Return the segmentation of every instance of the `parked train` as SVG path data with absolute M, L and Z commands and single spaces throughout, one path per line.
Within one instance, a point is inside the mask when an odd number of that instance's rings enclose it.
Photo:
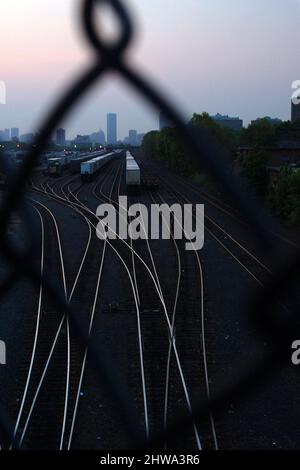
M 63 157 L 49 158 L 48 160 L 47 169 L 47 173 L 51 176 L 59 176 L 61 175 L 63 170 L 69 166 L 70 164 L 71 157 L 69 156 L 61 156 Z
M 126 152 L 126 183 L 128 190 L 132 190 L 140 188 L 141 182 L 141 173 L 140 168 L 139 166 L 130 152 Z
M 72 174 L 80 173 L 81 165 L 83 163 L 87 161 L 98 157 L 106 154 L 106 150 L 102 150 L 100 151 L 92 152 L 81 154 L 81 155 L 77 157 L 72 159 L 70 163 L 70 170 Z
M 119 157 L 121 153 L 115 152 L 110 152 L 112 153 L 107 153 L 105 154 L 84 162 L 81 165 L 80 171 L 82 180 L 83 182 L 91 181 L 92 179 L 104 165 L 113 159 Z

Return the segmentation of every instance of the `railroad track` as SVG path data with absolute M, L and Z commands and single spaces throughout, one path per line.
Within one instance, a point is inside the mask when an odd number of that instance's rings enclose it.
M 148 408 L 147 399 L 147 394 L 144 376 L 144 368 L 143 353 L 141 332 L 138 326 L 138 330 L 139 351 L 140 361 L 141 381 L 143 393 L 144 411 L 144 421 L 146 437 L 149 437 Z M 109 245 L 117 256 L 122 265 L 126 272 L 129 279 L 134 300 L 137 318 L 138 325 L 139 325 L 140 314 L 139 309 L 138 300 L 135 289 L 135 282 L 129 268 L 127 263 L 124 259 L 120 254 L 117 249 L 113 247 L 111 243 L 106 239 L 104 242 L 105 246 Z M 79 192 L 76 194 L 73 193 L 70 187 L 68 189 L 68 193 L 72 198 L 75 202 L 76 205 L 86 212 L 88 216 L 91 220 L 90 221 L 91 226 L 96 230 L 95 220 L 96 216 L 84 203 L 80 201 L 79 196 Z M 117 180 L 120 171 L 120 167 L 117 172 L 112 185 L 110 191 L 108 195 L 111 199 L 113 189 Z M 103 184 L 99 187 L 102 191 Z
M 78 190 L 76 195 L 71 191 L 68 186 L 68 190 L 69 192 L 67 196 L 63 189 L 63 192 L 66 198 L 63 198 L 56 193 L 47 185 L 42 187 L 42 190 L 49 196 L 61 200 L 61 202 L 69 204 L 74 208 L 74 206 L 79 213 L 83 214 L 82 209 L 84 208 L 86 213 L 91 211 L 86 211 L 87 207 L 80 202 L 78 198 L 79 190 Z M 85 351 L 82 373 L 81 371 L 80 378 L 80 384 L 82 383 L 82 379 L 84 370 L 84 366 L 86 362 L 86 353 Z M 73 417 L 71 431 L 71 437 L 74 430 L 75 416 L 74 414 Z M 77 394 L 77 398 L 75 408 L 76 409 L 78 408 L 79 394 Z M 92 317 L 94 316 L 94 312 L 96 303 L 95 299 L 93 305 Z M 97 290 L 99 292 L 99 281 L 100 277 L 98 275 Z M 91 227 L 92 225 L 86 214 L 85 217 Z M 71 195 L 76 202 L 75 203 L 70 200 Z M 70 438 L 69 441 L 68 448 L 70 448 L 71 440 Z M 91 328 L 92 324 L 92 319 L 89 327 Z M 147 426 L 146 428 L 146 434 L 147 432 Z M 113 189 L 114 184 L 111 188 Z M 106 247 L 106 241 L 105 244 Z M 102 265 L 103 268 L 103 262 Z
M 205 214 L 205 230 L 209 235 L 242 269 L 247 272 L 250 277 L 261 287 L 263 287 L 273 274 L 272 268 L 263 261 L 247 247 L 239 241 L 211 217 Z M 184 185 L 185 191 L 178 189 L 178 184 L 175 189 L 174 185 L 161 176 L 159 176 L 161 183 L 169 194 L 173 199 L 173 201 L 182 204 L 194 204 L 187 195 L 189 192 L 189 185 Z
M 61 424 L 53 423 L 51 415 L 47 415 L 48 421 L 47 426 L 39 421 L 43 412 L 38 415 L 35 411 L 36 402 L 39 401 L 42 411 L 45 398 L 43 394 L 42 382 L 39 382 L 39 376 L 45 377 L 45 367 L 49 365 L 49 357 L 53 355 L 55 343 L 60 356 L 64 356 L 67 349 L 67 361 L 57 361 L 55 371 L 47 369 L 49 382 L 53 386 L 48 398 L 55 396 L 57 381 L 61 381 L 66 395 L 68 394 L 69 378 L 68 370 L 69 364 L 69 331 L 64 312 L 58 312 L 49 298 L 44 297 L 40 287 L 40 294 L 36 327 L 34 335 L 34 339 L 29 368 L 26 379 L 25 386 L 15 426 L 14 433 L 21 447 L 27 435 L 29 422 L 31 426 L 31 434 L 36 435 L 37 447 L 41 444 L 38 439 L 44 432 L 49 442 L 49 447 L 56 446 L 55 442 L 63 431 L 64 423 L 64 411 L 65 401 L 56 401 L 52 406 L 61 410 Z M 43 271 L 47 270 L 53 281 L 57 281 L 57 273 L 59 273 L 60 282 L 56 282 L 57 287 L 60 288 L 59 283 L 63 285 L 64 293 L 67 297 L 67 289 L 61 243 L 56 221 L 51 211 L 43 204 L 32 201 L 42 224 L 42 232 L 46 238 L 42 246 Z M 55 224 L 54 236 L 58 245 L 58 257 L 56 248 L 51 241 L 51 223 Z M 51 265 L 45 256 L 45 248 L 46 244 L 52 260 Z M 24 365 L 23 373 L 27 370 Z
M 95 215 L 86 205 L 79 201 L 78 197 L 73 194 L 73 198 L 77 201 L 77 205 L 79 205 L 94 217 L 95 217 Z M 155 281 L 154 277 L 148 267 L 143 261 L 142 258 L 137 255 L 138 257 L 142 262 L 148 271 L 155 285 Z M 176 346 L 175 344 L 174 346 L 176 353 L 177 362 L 178 362 L 180 366 L 180 362 Z M 114 251 L 120 259 L 120 256 L 117 249 L 116 251 L 116 249 L 112 247 Z M 127 264 L 126 269 L 129 275 L 129 269 Z M 159 295 L 160 293 L 158 287 L 156 285 L 156 288 Z M 121 258 L 122 261 L 124 266 L 126 265 L 126 261 L 124 264 L 124 260 Z M 69 187 L 69 194 L 72 194 L 72 192 Z M 130 250 L 130 246 L 126 243 L 125 244 Z M 184 381 L 184 379 L 183 375 L 181 370 L 181 372 L 182 377 Z M 165 313 L 168 319 L 167 313 L 166 310 Z M 185 383 L 183 382 L 185 389 L 186 389 Z M 132 286 L 134 286 L 134 283 L 132 283 Z M 198 442 L 198 448 L 199 446 L 199 440 Z M 140 354 L 141 352 L 141 347 L 140 349 Z M 139 336 L 140 337 L 140 341 L 141 341 L 141 337 Z M 145 404 L 145 399 L 144 402 Z M 198 435 L 197 438 L 198 440 Z
M 141 304 L 150 305 L 154 295 L 142 286 L 137 273 L 139 264 L 145 270 L 157 300 L 161 304 L 156 313 L 156 328 L 163 324 L 166 329 L 164 350 L 166 361 L 166 372 L 163 376 L 163 393 L 159 392 L 160 400 L 158 407 L 162 404 L 163 415 L 162 426 L 167 427 L 168 417 L 171 369 L 176 369 L 180 377 L 179 384 L 182 388 L 186 405 L 192 415 L 192 405 L 186 379 L 177 345 L 175 332 L 176 316 L 182 274 L 181 255 L 176 242 L 173 238 L 177 264 L 177 277 L 175 285 L 175 296 L 173 300 L 172 308 L 167 307 L 165 297 L 170 297 L 169 293 L 165 294 L 161 283 L 151 247 L 147 239 L 147 262 L 144 248 L 140 250 L 133 244 L 118 240 L 114 243 L 106 240 L 103 245 L 102 253 L 92 305 L 91 313 L 88 324 L 89 335 L 92 334 L 106 253 L 108 246 L 118 258 L 126 273 L 130 283 L 135 305 L 139 350 L 140 372 L 143 400 L 144 427 L 146 436 L 149 437 L 151 432 L 155 432 L 161 428 L 154 416 L 149 417 L 149 389 L 153 387 L 153 369 L 152 373 L 152 382 L 148 380 L 151 375 L 148 371 L 151 367 L 150 363 L 153 351 L 148 353 L 147 365 L 145 361 L 145 332 L 148 326 L 145 320 L 145 307 L 141 312 Z M 81 284 L 80 276 L 85 279 L 83 272 L 89 266 L 86 260 L 89 256 L 89 250 L 91 242 L 91 233 L 96 227 L 98 220 L 93 211 L 87 204 L 87 198 L 81 195 L 85 190 L 76 177 L 64 177 L 57 180 L 51 186 L 47 178 L 39 183 L 34 189 L 51 201 L 55 201 L 69 207 L 85 220 L 89 230 L 89 237 L 80 268 L 76 275 L 68 298 L 68 302 L 81 302 L 77 295 L 76 286 Z M 83 381 L 85 373 L 87 360 L 87 349 L 83 351 L 79 347 L 71 348 L 74 343 L 71 331 L 67 353 L 67 373 L 68 377 L 64 402 L 64 417 L 58 449 L 71 448 L 75 430 Z M 108 171 L 102 181 L 98 182 L 93 186 L 92 193 L 98 201 L 108 201 L 115 204 L 121 192 L 123 165 L 118 168 L 111 185 L 108 176 L 111 176 L 113 165 Z M 26 391 L 26 397 L 31 404 L 31 408 L 27 418 L 23 440 L 28 428 L 32 423 L 32 415 L 58 343 L 61 328 L 57 328 L 57 333 L 38 387 L 32 401 Z M 202 444 L 196 423 L 194 423 L 193 430 L 196 448 L 201 449 Z M 204 345 L 203 287 L 201 287 L 202 345 Z M 212 432 L 214 437 L 214 448 L 218 447 L 213 418 L 211 415 Z M 70 378 L 74 365 L 77 370 L 75 379 Z M 209 393 L 207 370 L 206 363 L 206 393 Z M 110 187 L 106 194 L 104 188 L 108 182 Z M 174 367 L 171 366 L 173 356 L 175 360 Z M 116 199 L 112 198 L 115 187 Z M 199 274 L 201 271 L 201 264 L 199 259 Z M 37 201 L 32 202 L 36 205 L 41 204 Z M 73 349 L 77 350 L 77 354 L 72 353 Z M 153 203 L 155 198 L 151 193 Z M 27 378 L 28 385 L 31 377 Z M 147 344 L 151 343 L 148 338 Z M 77 185 L 76 189 L 72 188 Z
M 206 399 L 210 399 L 211 394 L 210 389 L 206 345 L 204 303 L 204 275 L 202 265 L 198 251 L 193 247 L 192 255 L 195 257 L 196 265 L 198 272 L 199 284 L 193 279 L 191 273 L 194 271 L 186 258 L 190 258 L 182 246 L 183 245 L 175 240 L 173 234 L 171 236 L 177 256 L 178 262 L 178 286 L 176 292 L 172 314 L 172 334 L 174 335 L 177 328 L 177 342 L 179 343 L 178 337 L 182 337 L 183 344 L 189 343 L 188 351 L 191 352 L 191 343 L 188 341 L 193 339 L 197 323 L 197 317 L 200 317 L 200 322 L 201 326 L 199 334 L 199 345 L 200 353 L 203 364 L 203 375 L 205 386 Z M 188 305 L 186 301 L 188 296 L 189 289 L 193 291 L 193 297 L 199 293 L 198 304 L 196 308 L 196 314 L 192 320 L 192 324 L 193 336 L 184 328 L 187 322 L 186 313 L 191 316 L 194 309 L 192 305 Z M 167 426 L 168 402 L 168 398 L 170 386 L 170 369 L 173 349 L 169 348 L 167 370 L 165 400 L 165 426 Z M 212 447 L 217 451 L 219 447 L 215 422 L 213 414 L 209 411 L 209 424 L 211 429 L 212 439 Z M 202 384 L 200 378 L 200 371 L 196 368 L 191 376 L 196 378 L 190 390 L 201 390 Z M 155 204 L 164 204 L 168 203 L 164 197 L 159 192 L 155 193 L 150 192 L 151 201 Z M 180 293 L 180 280 L 183 285 L 181 291 L 181 299 L 183 300 L 180 311 L 179 301 Z M 177 224 L 183 229 L 180 221 L 176 220 Z M 183 283 L 181 277 L 185 278 Z M 189 279 L 186 273 L 190 276 Z
M 173 240 L 177 249 L 176 253 L 178 264 L 178 278 L 175 287 L 175 298 L 172 315 L 167 312 L 169 330 L 168 334 L 171 339 L 169 343 L 166 356 L 167 358 L 167 375 L 164 386 L 165 394 L 163 411 L 164 419 L 164 428 L 167 424 L 167 414 L 166 409 L 168 406 L 168 392 L 169 388 L 168 384 L 169 376 L 169 370 L 168 366 L 173 349 L 172 345 L 176 344 L 174 334 L 174 330 L 175 312 L 176 312 L 181 275 L 181 264 L 177 245 L 174 239 Z M 188 407 L 191 414 L 192 414 L 192 407 L 190 397 L 183 370 L 177 349 L 175 345 L 175 354 L 178 368 L 181 380 L 177 385 L 184 390 L 184 400 Z M 148 240 L 146 239 L 146 244 L 149 254 L 149 267 L 152 268 L 153 275 L 156 280 L 159 291 L 162 297 L 162 304 L 166 306 L 166 303 L 155 263 L 153 254 Z M 143 317 L 144 327 L 144 331 L 153 330 L 153 325 L 147 324 L 145 321 L 145 317 L 149 316 L 151 310 L 147 309 L 144 313 Z M 148 292 L 144 285 L 143 294 L 139 297 L 144 300 L 147 299 L 147 306 L 151 305 L 151 300 Z M 196 425 L 194 425 L 194 432 L 197 448 L 201 448 L 201 444 L 199 434 Z M 136 272 L 135 265 L 135 259 L 139 259 L 134 252 L 132 256 L 133 271 Z M 159 326 L 161 322 L 161 317 L 164 312 L 157 311 L 157 315 L 158 317 L 156 322 Z M 217 449 L 217 441 L 215 433 L 214 423 L 212 418 L 213 431 L 214 437 L 214 445 Z M 161 364 L 161 354 L 162 346 L 155 345 L 159 353 L 159 360 Z M 116 204 L 117 200 L 108 200 L 102 192 L 101 197 L 109 202 Z M 151 349 L 150 357 L 152 362 L 155 357 L 155 351 Z M 157 383 L 157 373 L 154 379 Z M 151 389 L 155 388 L 153 385 L 153 377 Z M 144 250 L 141 250 L 145 257 Z M 172 325 L 170 321 L 171 316 L 172 318 Z M 151 340 L 153 344 L 153 336 Z M 137 283 L 137 291 L 138 287 L 138 280 Z M 132 247 L 132 242 L 130 246 Z
M 164 418 L 164 424 L 166 427 L 167 413 L 168 402 L 169 384 L 169 378 L 171 354 L 172 348 L 170 346 L 168 352 L 168 362 L 165 395 Z M 159 290 L 162 296 L 162 289 L 158 277 L 157 271 L 153 260 L 153 256 L 148 242 L 148 249 L 150 256 L 152 266 L 154 272 L 154 276 L 157 282 Z M 170 345 L 171 345 L 174 340 L 174 326 L 176 310 L 176 303 L 174 306 L 172 318 L 172 324 L 170 324 L 170 335 L 172 339 Z M 180 372 L 183 379 L 183 385 L 184 385 L 187 402 L 191 412 L 192 413 L 191 405 L 184 378 L 183 372 L 181 366 L 180 367 L 181 371 Z M 78 200 L 78 194 L 74 197 L 69 186 L 68 189 L 69 193 L 68 200 L 70 201 L 70 196 L 72 194 L 76 204 L 80 204 L 82 208 L 86 209 L 85 205 Z M 211 418 L 213 425 L 212 429 L 213 429 L 215 447 L 217 447 L 217 442 L 213 420 L 212 416 Z M 134 275 L 134 283 L 136 287 L 136 291 L 138 292 L 137 285 L 138 284 L 136 278 L 135 269 L 133 269 Z M 198 447 L 201 448 L 200 440 L 197 432 L 196 439 Z M 140 342 L 141 344 L 140 318 L 139 321 L 139 330 Z M 132 250 L 132 261 L 134 266 L 134 262 L 135 256 Z M 111 193 L 106 200 L 112 202 Z M 118 196 L 120 193 L 120 187 L 121 177 L 119 180 L 119 187 Z M 102 190 L 100 193 L 102 192 L 102 197 L 106 198 Z M 178 278 L 181 274 L 181 269 L 179 271 Z M 208 385 L 208 379 L 207 377 L 206 388 Z M 206 377 L 207 375 L 207 364 L 206 366 Z M 178 297 L 178 287 L 177 289 L 177 299 Z M 180 259 L 178 260 L 179 265 L 180 267 Z M 201 265 L 199 259 L 199 267 Z M 177 286 L 179 286 L 179 282 L 177 282 Z M 202 328 L 203 333 L 205 328 Z M 173 239 L 173 243 L 175 242 Z M 178 258 L 178 252 L 177 255 Z
M 221 214 L 225 216 L 230 220 L 236 222 L 238 227 L 243 229 L 246 233 L 252 230 L 251 228 L 246 220 L 245 221 L 239 211 L 233 206 L 225 202 L 219 198 L 209 193 L 201 188 L 194 182 L 190 179 L 184 178 L 178 175 L 163 169 L 163 174 L 166 176 L 162 179 L 165 180 L 172 181 L 173 185 L 175 185 L 177 189 L 180 188 L 185 191 L 188 189 L 189 199 L 193 193 L 193 195 L 197 196 L 197 200 L 202 202 L 214 209 Z M 277 232 L 273 229 L 268 232 L 284 247 L 290 251 L 298 247 L 298 244 L 287 236 Z M 151 169 L 157 178 L 162 175 L 157 173 L 157 168 L 155 164 L 147 162 Z
M 42 198 L 31 197 L 30 202 L 41 226 L 41 245 L 40 268 L 42 274 L 48 269 L 58 281 L 67 301 L 77 315 L 81 315 L 89 337 L 99 333 L 99 317 L 103 310 L 100 302 L 103 274 L 108 257 L 114 257 L 126 278 L 132 300 L 123 311 L 131 317 L 127 324 L 132 339 L 138 344 L 133 356 L 131 387 L 137 400 L 137 408 L 142 416 L 141 425 L 147 439 L 167 428 L 176 410 L 187 408 L 192 417 L 194 393 L 210 398 L 209 364 L 207 359 L 204 302 L 204 277 L 201 259 L 196 249 L 192 251 L 193 262 L 187 257 L 182 245 L 171 236 L 168 252 L 172 262 L 172 282 L 165 275 L 152 242 L 144 241 L 106 240 L 101 244 L 94 234 L 99 220 L 95 214 L 98 202 L 110 202 L 118 209 L 118 198 L 124 189 L 124 163 L 114 162 L 99 177 L 96 182 L 83 185 L 78 176 L 64 176 L 54 181 L 47 178 L 40 178 L 33 185 L 34 192 Z M 72 449 L 80 437 L 76 434 L 82 415 L 80 408 L 85 380 L 89 373 L 88 348 L 81 345 L 72 331 L 65 314 L 56 310 L 39 286 L 35 331 L 27 346 L 29 359 L 22 371 L 25 384 L 16 419 L 15 434 L 21 445 L 34 448 Z M 206 215 L 205 229 L 211 238 L 262 288 L 272 274 L 272 269 L 243 243 L 232 235 L 210 215 Z M 54 203 L 71 210 L 87 227 L 87 238 L 76 269 L 65 266 L 64 242 L 59 229 L 59 218 Z M 167 180 L 159 175 L 165 190 L 145 193 L 142 198 L 132 197 L 130 201 L 138 204 L 165 203 L 191 204 L 190 185 L 174 177 Z M 193 422 L 191 433 L 184 443 L 175 443 L 179 447 L 184 444 L 198 449 L 219 447 L 214 415 L 208 414 L 207 421 L 199 423 Z M 244 223 L 229 205 L 222 204 L 215 198 L 211 198 L 212 205 L 240 223 Z M 197 370 L 187 343 L 194 344 L 196 335 L 198 345 L 195 349 L 202 364 Z M 194 281 L 193 289 L 198 291 L 196 306 L 189 302 L 184 294 Z M 105 428 L 108 420 L 104 418 L 99 427 Z M 200 327 L 192 329 L 196 316 Z M 56 262 L 49 268 L 49 258 Z M 165 442 L 166 449 L 174 443 Z M 198 281 L 194 280 L 191 272 L 196 274 Z M 291 242 L 282 238 L 282 243 Z M 191 320 L 188 325 L 187 312 Z M 144 223 L 142 229 L 147 231 Z
M 25 386 L 17 418 L 14 433 L 22 446 L 30 427 L 29 447 L 39 449 L 45 447 L 49 448 L 62 449 L 64 446 L 69 400 L 71 365 L 75 363 L 74 357 L 71 357 L 70 332 L 68 321 L 63 312 L 60 321 L 58 311 L 45 311 L 43 315 L 44 325 L 41 325 L 41 305 L 43 301 L 40 293 L 39 309 L 29 370 L 26 377 Z M 58 227 L 58 223 L 53 213 L 48 207 L 36 200 L 32 199 L 32 203 L 39 215 L 44 239 L 45 230 L 43 210 L 51 218 L 55 228 L 56 239 L 59 247 L 60 263 L 60 272 L 63 282 L 66 301 L 71 302 L 83 268 L 91 241 L 91 231 L 88 223 L 89 233 L 85 248 L 69 294 L 67 292 L 67 285 L 61 238 Z M 56 386 L 61 381 L 66 383 L 64 399 L 59 398 L 50 407 L 48 400 L 56 396 Z M 59 435 L 60 426 L 56 408 L 59 406 L 59 402 L 63 403 L 63 412 L 58 413 L 62 415 L 61 430 Z M 67 335 L 67 358 L 65 358 L 65 352 L 61 344 L 61 335 Z M 42 183 L 40 190 L 49 198 L 49 194 Z M 43 409 L 40 405 L 41 400 L 43 405 L 47 404 L 47 415 L 43 414 Z M 43 264 L 45 257 L 45 244 L 43 240 L 42 251 Z M 59 369 L 64 369 L 64 365 L 66 370 L 61 373 L 59 381 L 57 373 Z M 51 332 L 50 313 L 55 325 Z M 47 389 L 44 394 L 45 398 L 41 396 L 47 383 Z M 38 420 L 42 416 L 43 425 Z M 55 360 L 57 367 L 52 367 Z M 39 413 L 34 412 L 39 407 Z M 48 378 L 51 372 L 53 377 Z M 55 279 L 56 272 L 52 275 Z M 62 329 L 66 326 L 66 332 Z M 47 421 L 46 428 L 44 421 Z

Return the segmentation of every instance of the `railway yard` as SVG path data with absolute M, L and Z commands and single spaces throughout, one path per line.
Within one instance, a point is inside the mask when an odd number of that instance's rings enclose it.
M 220 379 L 225 380 L 234 370 L 236 362 L 244 359 L 245 369 L 258 357 L 268 353 L 270 343 L 259 335 L 246 313 L 250 296 L 264 285 L 272 274 L 272 266 L 251 237 L 249 228 L 236 209 L 220 198 L 205 191 L 197 184 L 137 155 L 138 165 L 129 164 L 121 151 L 115 158 L 93 154 L 93 164 L 83 161 L 82 168 L 94 165 L 97 170 L 93 178 L 67 168 L 53 176 L 55 165 L 52 161 L 50 172 L 36 171 L 28 185 L 27 198 L 38 235 L 33 259 L 41 274 L 46 273 L 68 303 L 88 334 L 116 367 L 112 372 L 126 385 L 141 435 L 147 439 L 162 432 L 178 413 L 187 411 L 192 416 L 195 403 L 214 395 Z M 114 402 L 96 371 L 87 349 L 80 341 L 68 319 L 41 286 L 37 288 L 26 279 L 21 279 L 12 287 L 2 306 L 2 337 L 7 344 L 8 366 L 0 368 L 1 388 L 1 401 L 8 409 L 20 447 L 28 449 L 126 449 L 131 445 Z M 300 438 L 299 385 L 296 368 L 289 362 L 266 383 L 259 383 L 243 401 L 234 401 L 216 413 L 208 413 L 202 420 L 193 421 L 184 434 L 176 433 L 165 443 L 165 449 L 296 449 Z M 126 195 L 131 204 L 205 204 L 205 241 L 203 250 L 185 251 L 184 240 L 176 240 L 171 236 L 169 240 L 101 240 L 96 236 L 97 208 L 101 203 L 112 203 L 116 208 L 119 197 Z M 296 242 L 283 232 L 273 234 L 280 254 L 292 254 Z M 147 175 L 148 182 L 138 190 L 129 191 L 129 183 L 136 187 L 142 180 L 129 179 L 126 165 Z M 20 244 L 25 242 L 22 218 L 12 227 L 10 236 Z M 11 448 L 12 444 L 1 439 L 1 448 Z M 2 265 L 1 276 L 6 268 Z

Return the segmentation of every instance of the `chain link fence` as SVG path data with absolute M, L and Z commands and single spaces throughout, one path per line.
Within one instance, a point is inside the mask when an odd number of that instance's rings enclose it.
M 294 291 L 291 286 L 297 287 L 295 280 L 299 276 L 300 251 L 296 249 L 291 260 L 286 260 L 275 274 L 269 284 L 260 290 L 256 298 L 249 298 L 249 313 L 251 321 L 257 330 L 267 338 L 272 340 L 273 347 L 269 354 L 257 363 L 246 366 L 237 360 L 233 375 L 215 385 L 210 402 L 204 400 L 194 406 L 192 416 L 188 412 L 181 416 L 176 416 L 169 425 L 165 435 L 155 435 L 149 443 L 141 437 L 136 414 L 132 406 L 129 391 L 117 378 L 116 369 L 111 359 L 105 356 L 103 351 L 85 334 L 80 321 L 71 310 L 64 297 L 55 287 L 46 276 L 41 279 L 40 274 L 32 263 L 32 255 L 37 239 L 38 230 L 31 218 L 29 208 L 26 201 L 26 185 L 30 178 L 34 166 L 60 122 L 70 114 L 75 106 L 96 82 L 103 81 L 110 72 L 115 72 L 155 108 L 161 111 L 173 123 L 189 154 L 199 166 L 207 171 L 229 199 L 234 200 L 237 207 L 248 222 L 253 234 L 261 248 L 272 257 L 277 258 L 276 246 L 271 235 L 268 217 L 248 196 L 237 178 L 227 173 L 222 161 L 222 150 L 207 132 L 194 134 L 192 129 L 188 128 L 182 115 L 141 72 L 133 67 L 128 60 L 126 53 L 134 37 L 134 26 L 122 0 L 82 0 L 81 19 L 87 41 L 94 52 L 94 60 L 60 97 L 41 125 L 34 145 L 26 158 L 22 170 L 11 180 L 0 209 L 0 246 L 2 257 L 9 263 L 10 269 L 6 278 L 1 280 L 0 295 L 2 300 L 8 293 L 13 284 L 20 278 L 25 276 L 38 286 L 42 280 L 44 291 L 53 298 L 61 311 L 67 312 L 71 326 L 83 344 L 88 344 L 90 357 L 93 362 L 102 385 L 109 393 L 128 433 L 133 448 L 154 448 L 162 445 L 166 438 L 182 436 L 191 424 L 207 414 L 209 410 L 213 412 L 219 411 L 234 400 L 246 400 L 248 394 L 252 393 L 256 385 L 265 380 L 289 359 L 291 347 L 298 325 L 299 300 L 293 295 Z M 95 9 L 106 3 L 110 5 L 120 23 L 120 34 L 114 44 L 108 44 L 95 26 Z M 25 220 L 31 236 L 31 247 L 25 252 L 21 253 L 11 242 L 7 236 L 7 229 L 12 212 L 21 211 L 26 214 Z M 17 439 L 13 437 L 13 427 L 6 409 L 0 408 L 0 423 L 2 431 L 9 442 L 14 442 L 14 448 L 18 448 Z M 285 294 L 289 298 L 288 306 L 282 304 L 282 300 L 278 298 L 278 293 Z

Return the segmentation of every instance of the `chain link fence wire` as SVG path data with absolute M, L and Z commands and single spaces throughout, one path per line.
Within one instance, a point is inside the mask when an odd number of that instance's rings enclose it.
M 189 154 L 198 166 L 207 171 L 229 199 L 233 201 L 248 222 L 254 236 L 263 250 L 276 258 L 276 248 L 270 232 L 270 221 L 263 211 L 246 192 L 237 177 L 228 174 L 222 158 L 224 151 L 214 140 L 211 134 L 205 130 L 195 133 L 186 124 L 181 114 L 142 73 L 130 64 L 127 52 L 134 37 L 134 25 L 122 0 L 82 0 L 80 18 L 87 41 L 94 51 L 94 60 L 60 97 L 41 125 L 33 147 L 26 157 L 21 170 L 11 180 L 0 209 L 0 248 L 2 257 L 8 262 L 11 269 L 6 279 L 2 280 L 0 287 L 0 298 L 4 299 L 14 282 L 25 276 L 38 287 L 42 281 L 44 290 L 53 298 L 59 310 L 67 313 L 71 326 L 81 342 L 89 347 L 89 356 L 95 367 L 99 381 L 111 397 L 114 406 L 121 418 L 128 435 L 132 448 L 159 448 L 170 438 L 183 436 L 189 426 L 211 412 L 221 412 L 229 402 L 243 400 L 254 391 L 256 386 L 269 378 L 289 357 L 291 344 L 295 337 L 298 325 L 299 299 L 292 298 L 285 317 L 279 313 L 277 293 L 289 291 L 290 286 L 298 275 L 300 260 L 300 250 L 296 249 L 292 258 L 276 272 L 270 283 L 260 290 L 256 297 L 249 299 L 249 318 L 258 330 L 273 343 L 269 354 L 256 363 L 246 367 L 244 361 L 238 360 L 231 376 L 216 382 L 210 401 L 204 400 L 193 406 L 193 415 L 187 413 L 171 418 L 164 434 L 156 435 L 147 443 L 141 435 L 137 416 L 132 404 L 130 394 L 125 385 L 118 377 L 117 368 L 101 349 L 87 334 L 79 318 L 72 312 L 63 295 L 46 276 L 41 277 L 32 262 L 32 254 L 37 238 L 38 229 L 31 218 L 26 199 L 26 187 L 38 158 L 45 149 L 54 131 L 96 82 L 103 80 L 111 72 L 118 73 L 122 78 L 157 110 L 161 111 L 173 123 Z M 20 211 L 24 214 L 28 230 L 31 236 L 31 244 L 28 250 L 22 253 L 10 242 L 6 234 L 11 214 L 16 211 Z M 113 10 L 120 24 L 120 34 L 114 44 L 107 43 L 96 25 L 96 8 L 108 4 Z M 13 426 L 7 411 L 2 405 L 0 411 L 0 424 L 2 432 L 7 440 L 14 443 L 13 448 L 18 449 L 18 438 L 13 436 Z

